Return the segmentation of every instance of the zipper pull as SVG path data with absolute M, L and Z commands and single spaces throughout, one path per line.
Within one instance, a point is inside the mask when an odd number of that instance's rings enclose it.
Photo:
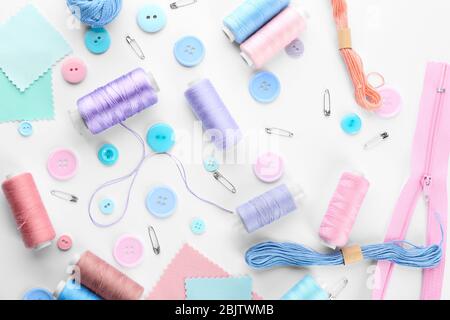
M 432 183 L 432 177 L 428 175 L 425 175 L 423 179 L 423 188 L 425 200 L 428 204 L 429 201 L 429 197 Z

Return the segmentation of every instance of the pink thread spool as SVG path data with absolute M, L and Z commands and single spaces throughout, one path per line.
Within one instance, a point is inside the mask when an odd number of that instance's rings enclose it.
M 36 250 L 40 250 L 50 245 L 56 234 L 41 198 L 33 177 L 30 173 L 25 173 L 13 177 L 9 177 L 2 185 L 3 191 L 13 213 L 18 229 L 21 233 L 23 241 L 26 247 Z
M 288 7 L 281 12 L 262 28 L 240 46 L 241 51 L 241 55 L 248 65 L 254 68 L 258 69 L 262 67 L 277 54 L 280 52 L 300 35 L 306 28 L 306 21 L 300 12 L 296 9 L 292 7 Z
M 106 300 L 137 300 L 141 299 L 144 291 L 144 288 L 124 274 L 94 254 L 87 250 L 80 258 L 74 261 L 78 270 L 81 284 Z
M 342 248 L 348 243 L 350 234 L 356 219 L 369 188 L 369 182 L 362 175 L 353 173 L 344 173 L 341 178 L 337 188 L 331 200 L 326 214 L 321 224 L 319 234 L 320 238 L 333 248 Z

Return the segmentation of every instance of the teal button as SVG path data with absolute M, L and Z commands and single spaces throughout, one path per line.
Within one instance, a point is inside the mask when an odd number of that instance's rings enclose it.
M 177 61 L 182 65 L 186 67 L 193 67 L 201 63 L 205 55 L 205 49 L 203 43 L 198 38 L 191 36 L 187 36 L 182 38 L 175 43 L 174 50 L 174 54 Z
M 98 154 L 98 158 L 101 163 L 107 166 L 111 166 L 115 164 L 118 160 L 119 156 L 119 152 L 117 148 L 114 145 L 110 144 L 105 144 L 99 149 Z
M 111 215 L 114 211 L 115 205 L 113 201 L 109 199 L 103 199 L 99 204 L 99 208 L 102 214 L 107 215 Z
M 210 172 L 214 172 L 218 171 L 219 167 L 219 164 L 217 160 L 213 157 L 210 157 L 205 160 L 204 160 L 203 164 L 206 171 Z
M 150 4 L 151 5 L 146 5 L 140 8 L 137 17 L 137 22 L 139 27 L 144 31 L 150 33 L 154 33 L 159 31 L 164 28 L 167 22 L 166 12 L 158 5 Z
M 163 123 L 160 123 L 153 126 L 148 130 L 146 139 L 149 146 L 155 153 L 164 153 L 169 151 L 174 146 L 175 142 L 175 136 L 173 128 L 168 125 Z
M 177 203 L 177 197 L 174 191 L 167 187 L 157 187 L 152 189 L 147 196 L 146 201 L 146 206 L 149 212 L 156 217 L 161 218 L 166 218 L 170 216 L 174 213 Z
M 106 52 L 109 48 L 111 44 L 111 39 L 109 33 L 106 29 L 102 28 L 91 28 L 86 32 L 85 37 L 85 43 L 86 47 L 91 53 L 98 54 L 102 54 Z
M 33 127 L 31 123 L 27 121 L 20 122 L 18 130 L 21 136 L 26 137 L 28 137 L 32 135 L 33 133 Z
M 356 114 L 352 113 L 345 116 L 344 117 L 341 121 L 341 127 L 344 132 L 349 135 L 355 135 L 359 133 L 362 127 L 362 121 L 360 117 Z
M 200 235 L 206 232 L 206 226 L 205 221 L 199 218 L 194 218 L 196 219 L 193 219 L 190 226 L 191 228 L 192 233 L 196 235 Z
M 54 300 L 52 293 L 46 289 L 40 288 L 35 288 L 26 292 L 23 297 L 23 300 Z

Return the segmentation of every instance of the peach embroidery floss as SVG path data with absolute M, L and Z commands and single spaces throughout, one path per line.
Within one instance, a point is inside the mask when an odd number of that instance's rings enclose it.
M 2 185 L 2 189 L 14 216 L 19 231 L 20 231 L 24 243 L 27 248 L 32 248 L 36 250 L 40 250 L 50 245 L 56 234 L 41 198 L 33 177 L 30 173 L 25 173 L 7 179 Z

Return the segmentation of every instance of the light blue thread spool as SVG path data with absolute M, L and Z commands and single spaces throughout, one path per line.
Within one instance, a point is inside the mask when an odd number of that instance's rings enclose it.
M 64 281 L 60 282 L 54 294 L 57 300 L 103 300 L 103 299 L 91 291 L 87 288 L 80 284 L 77 284 L 74 279 L 71 279 L 66 282 Z
M 312 276 L 307 275 L 286 293 L 280 300 L 329 300 L 331 297 L 330 293 L 323 289 Z
M 240 44 L 246 40 L 285 8 L 289 5 L 290 0 L 247 0 L 238 7 L 229 15 L 224 19 L 223 24 L 224 24 L 223 31 L 231 41 Z

